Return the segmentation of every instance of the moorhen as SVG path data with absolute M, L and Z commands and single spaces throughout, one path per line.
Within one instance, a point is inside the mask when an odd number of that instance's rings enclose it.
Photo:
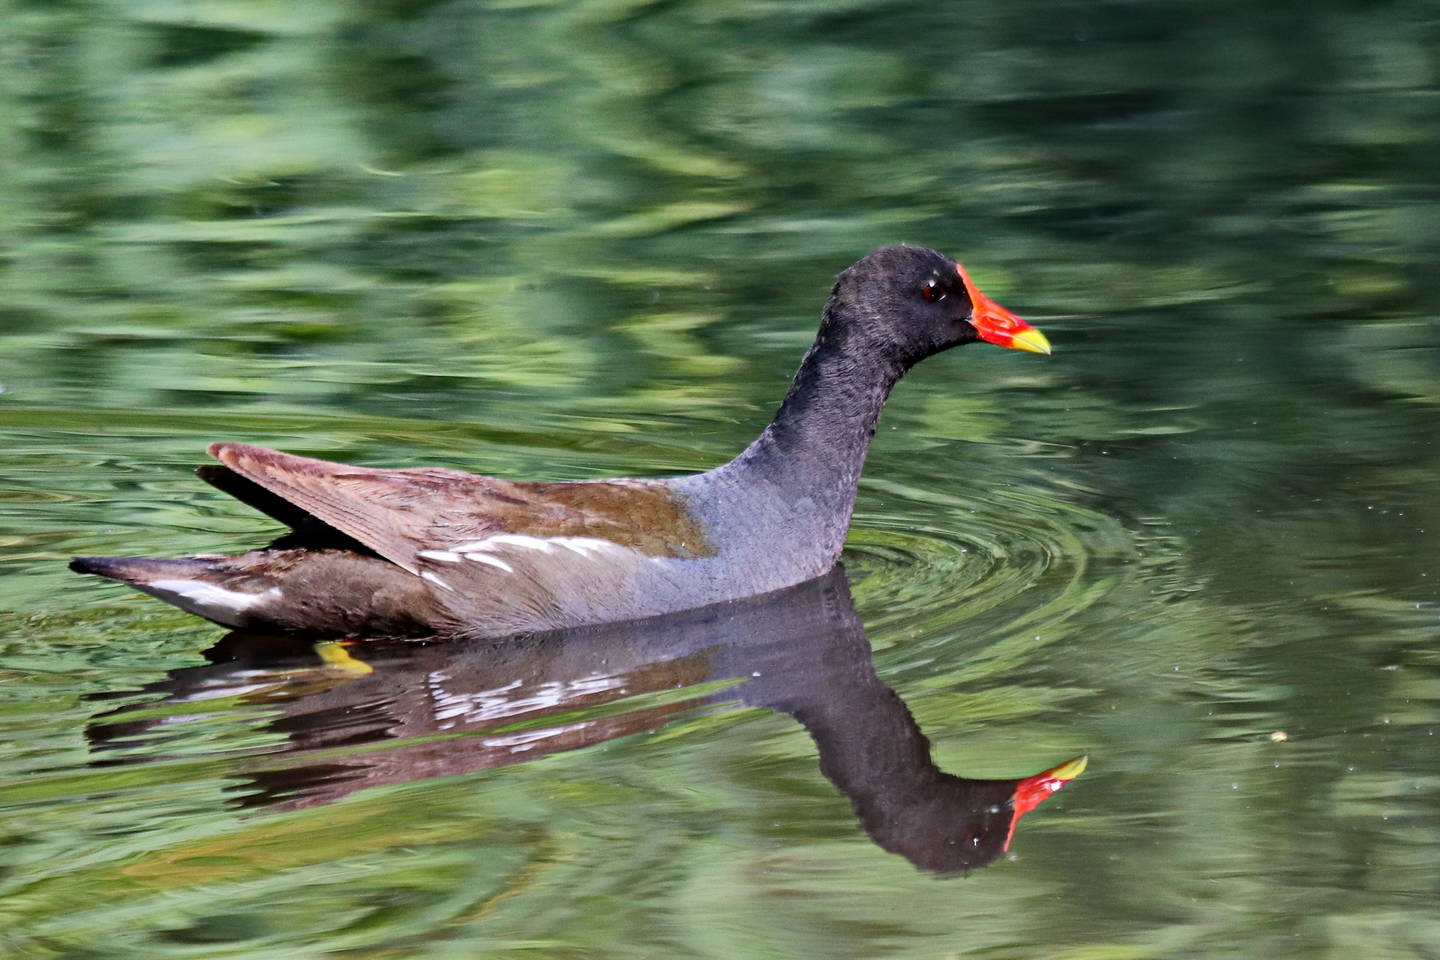
M 974 339 L 1043 354 L 1051 349 L 1044 335 L 978 291 L 962 265 L 931 249 L 898 244 L 873 251 L 840 274 L 823 312 L 820 329 L 772 423 L 736 459 L 706 472 L 672 478 L 522 483 L 441 468 L 373 469 L 307 458 L 241 443 L 213 443 L 208 452 L 223 465 L 199 468 L 200 477 L 292 529 L 268 547 L 236 556 L 74 558 L 71 569 L 117 580 L 224 626 L 345 636 L 447 635 L 492 637 L 641 618 L 771 591 L 819 576 L 836 562 L 848 530 L 861 468 L 882 407 L 894 383 L 917 361 Z

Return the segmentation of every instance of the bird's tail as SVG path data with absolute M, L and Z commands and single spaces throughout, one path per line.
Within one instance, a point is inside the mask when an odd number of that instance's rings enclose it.
M 279 589 L 254 577 L 238 577 L 225 564 L 230 558 L 217 557 L 171 558 L 90 556 L 73 558 L 69 566 L 72 571 L 118 580 L 187 611 L 229 627 L 243 626 L 247 620 L 246 611 L 275 599 Z

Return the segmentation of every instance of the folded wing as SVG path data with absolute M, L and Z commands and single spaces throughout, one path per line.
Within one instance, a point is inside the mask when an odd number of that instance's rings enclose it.
M 647 556 L 688 558 L 712 555 L 711 547 L 682 500 L 661 481 L 615 480 L 562 483 L 521 483 L 441 468 L 383 470 L 324 461 L 239 443 L 216 443 L 208 450 L 220 463 L 273 496 L 345 534 L 413 574 L 420 575 L 425 564 L 421 553 L 444 553 L 500 537 L 572 540 L 567 552 L 585 555 L 588 541 L 603 541 Z M 243 498 L 293 526 L 296 518 L 276 500 L 253 496 Z

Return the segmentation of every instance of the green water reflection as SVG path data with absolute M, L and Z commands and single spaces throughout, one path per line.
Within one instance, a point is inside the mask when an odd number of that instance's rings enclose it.
M 102 0 L 93 4 L 14 2 L 4 10 L 0 202 L 0 557 L 0 954 L 33 957 L 583 956 L 918 957 L 1433 956 L 1440 889 L 1440 277 L 1434 132 L 1440 125 L 1440 3 L 1319 2 L 1298 8 L 1223 2 L 721 4 Z M 1049 359 L 971 348 L 930 361 L 898 387 L 868 467 L 848 558 L 878 677 L 904 699 L 943 770 L 1010 779 L 1087 751 L 1091 769 L 1027 821 L 1009 859 L 962 880 L 939 880 L 869 842 L 800 725 L 767 709 L 684 713 L 663 726 L 528 763 L 360 790 L 328 806 L 255 810 L 241 757 L 276 753 L 280 706 L 228 701 L 102 752 L 85 735 L 103 711 L 154 706 L 145 688 L 201 660 L 220 632 L 155 603 L 63 572 L 70 554 L 203 552 L 262 543 L 271 527 L 192 478 L 207 441 L 234 438 L 367 465 L 431 463 L 534 479 L 698 470 L 730 456 L 754 435 L 783 392 L 834 273 L 874 245 L 920 241 L 964 258 L 983 289 L 1043 327 L 1058 349 Z

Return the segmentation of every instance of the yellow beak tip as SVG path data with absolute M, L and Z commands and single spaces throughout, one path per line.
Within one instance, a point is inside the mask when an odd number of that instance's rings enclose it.
M 1012 348 L 1034 353 L 1048 355 L 1052 353 L 1052 348 L 1050 342 L 1046 336 L 1038 330 L 1032 328 L 1015 334 L 1010 344 Z
M 1077 778 L 1088 767 L 1088 755 L 1081 755 L 1054 768 L 1047 773 L 1056 780 L 1067 781 Z

